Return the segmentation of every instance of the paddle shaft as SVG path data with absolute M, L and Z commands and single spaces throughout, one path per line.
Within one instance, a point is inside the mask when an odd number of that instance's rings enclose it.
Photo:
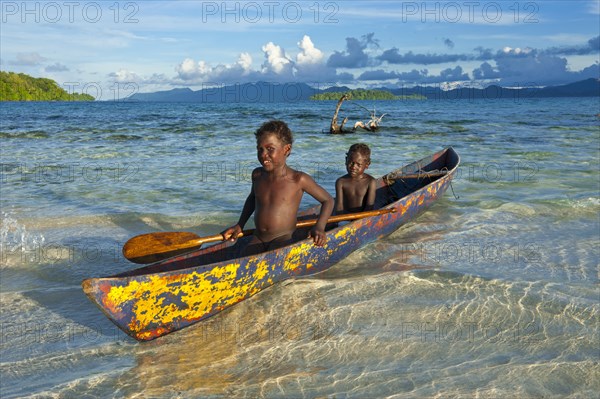
M 342 214 L 329 217 L 326 224 L 360 219 L 367 217 L 377 216 L 388 213 L 392 213 L 396 211 L 395 207 L 394 208 L 384 209 L 346 214 Z M 318 219 L 307 219 L 309 220 L 298 221 L 296 224 L 296 228 L 300 228 L 313 226 L 317 224 Z M 222 240 L 224 236 L 220 235 L 209 236 L 212 241 L 207 241 L 205 237 L 201 238 L 203 243 Z M 241 232 L 238 236 L 238 238 L 254 234 L 255 229 L 249 229 Z
M 188 232 L 157 232 L 136 236 L 127 241 L 123 248 L 123 256 L 134 263 L 150 263 L 196 249 L 206 243 L 215 242 L 224 240 L 224 237 L 220 234 L 202 237 L 198 237 L 196 234 Z M 395 212 L 395 208 L 390 208 L 371 211 L 337 215 L 328 218 L 327 223 L 333 223 L 353 220 Z M 318 222 L 318 219 L 310 219 L 297 222 L 296 227 L 299 228 L 313 226 Z M 241 231 L 237 238 L 254 234 L 255 229 Z
M 327 223 L 337 223 L 337 222 L 354 220 L 374 216 L 378 216 L 387 213 L 395 212 L 395 208 L 388 209 L 384 209 L 346 214 L 332 216 L 328 218 Z M 189 242 L 189 247 L 196 247 L 206 243 L 222 241 L 225 238 L 220 234 L 215 234 L 215 235 L 200 237 Z M 308 227 L 316 225 L 319 219 L 308 219 L 296 223 L 296 228 Z M 244 230 L 236 237 L 239 238 L 246 236 L 253 235 L 256 229 L 247 229 L 249 230 Z

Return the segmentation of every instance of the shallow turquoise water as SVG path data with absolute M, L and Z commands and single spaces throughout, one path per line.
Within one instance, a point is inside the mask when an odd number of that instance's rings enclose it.
M 598 389 L 599 305 L 598 283 L 600 187 L 598 99 L 559 99 L 415 101 L 360 103 L 385 115 L 381 132 L 334 136 L 324 134 L 335 104 L 330 102 L 281 104 L 3 103 L 0 110 L 2 247 L 0 290 L 1 397 L 281 397 L 594 397 Z M 249 188 L 249 172 L 257 165 L 253 132 L 262 122 L 275 117 L 288 121 L 296 139 L 288 164 L 309 173 L 332 193 L 335 179 L 343 172 L 344 151 L 355 141 L 368 142 L 374 154 L 369 172 L 376 176 L 450 145 L 462 156 L 462 164 L 452 189 L 429 211 L 386 239 L 368 246 L 321 275 L 287 282 L 273 287 L 207 321 L 150 343 L 138 344 L 115 328 L 85 296 L 79 285 L 84 278 L 111 274 L 134 267 L 120 256 L 121 245 L 133 235 L 158 230 L 190 230 L 202 235 L 213 234 L 236 221 Z M 341 112 L 352 121 L 367 118 L 365 110 L 350 103 Z

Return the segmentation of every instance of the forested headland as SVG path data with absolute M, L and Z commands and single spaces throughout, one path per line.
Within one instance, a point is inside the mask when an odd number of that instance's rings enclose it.
M 95 101 L 94 97 L 88 94 L 69 93 L 59 86 L 54 80 L 46 78 L 37 78 L 21 73 L 8 72 L 0 71 L 0 101 Z

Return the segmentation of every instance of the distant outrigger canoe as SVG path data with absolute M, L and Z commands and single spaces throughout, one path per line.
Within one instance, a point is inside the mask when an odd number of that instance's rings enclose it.
M 309 275 L 326 270 L 356 250 L 371 242 L 388 235 L 432 205 L 446 190 L 455 174 L 460 161 L 458 154 L 450 147 L 385 175 L 377 180 L 376 209 L 395 208 L 396 212 L 356 220 L 341 226 L 334 227 L 327 231 L 327 244 L 323 247 L 316 247 L 310 239 L 303 239 L 285 247 L 256 255 L 232 259 L 232 243 L 225 242 L 177 256 L 143 267 L 108 277 L 85 279 L 82 284 L 84 291 L 109 319 L 127 334 L 140 341 L 151 340 L 201 321 L 243 300 L 276 283 L 293 277 Z M 313 208 L 298 215 L 300 219 L 316 217 L 318 209 Z M 244 237 L 238 240 L 241 244 L 250 238 Z

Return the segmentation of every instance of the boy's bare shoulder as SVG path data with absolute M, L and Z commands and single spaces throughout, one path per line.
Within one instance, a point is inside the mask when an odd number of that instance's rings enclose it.
M 294 181 L 302 183 L 313 180 L 311 176 L 308 174 L 304 172 L 296 170 L 290 168 L 290 175 Z
M 256 167 L 252 172 L 251 177 L 253 181 L 259 178 L 262 174 L 264 170 L 262 167 Z
M 377 186 L 377 179 L 372 176 L 373 175 L 365 174 L 365 177 L 368 179 L 367 182 L 369 189 L 375 189 Z
M 341 183 L 345 181 L 350 179 L 350 177 L 347 173 L 346 175 L 341 176 L 336 179 L 336 184 L 339 183 Z

